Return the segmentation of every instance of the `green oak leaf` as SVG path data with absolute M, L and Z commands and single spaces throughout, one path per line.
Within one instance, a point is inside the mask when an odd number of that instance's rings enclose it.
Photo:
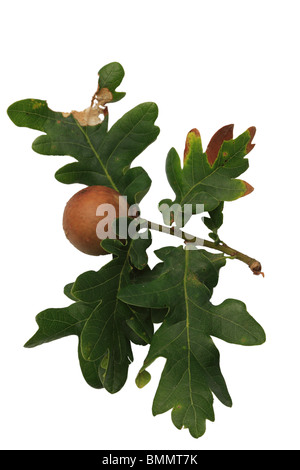
M 154 268 L 151 274 L 147 273 L 144 280 L 142 275 L 137 282 L 122 288 L 119 293 L 119 298 L 124 302 L 143 307 L 169 308 L 169 310 L 162 324 L 153 336 L 148 354 L 140 373 L 144 371 L 159 356 L 167 359 L 153 403 L 153 414 L 156 415 L 172 409 L 172 421 L 177 428 L 187 427 L 194 438 L 200 437 L 205 432 L 206 420 L 214 421 L 213 400 L 214 393 L 225 406 L 233 405 L 219 365 L 219 353 L 210 336 L 214 336 L 232 343 L 246 345 L 257 345 L 266 341 L 263 329 L 248 313 L 244 304 L 237 300 L 229 299 L 215 307 L 210 301 L 213 290 L 218 281 L 219 271 L 226 261 L 222 254 L 215 255 L 202 250 L 193 251 L 179 247 L 167 247 L 155 252 L 162 261 Z
M 77 302 L 63 308 L 50 308 L 43 311 L 37 315 L 36 319 L 39 329 L 25 345 L 25 347 L 30 348 L 71 335 L 77 335 L 79 338 L 78 357 L 82 373 L 87 383 L 94 388 L 103 388 L 98 372 L 100 361 L 92 363 L 89 362 L 84 359 L 81 353 L 80 342 L 80 336 L 84 325 L 93 310 L 93 306 L 85 304 L 81 302 Z
M 106 251 L 113 254 L 113 259 L 97 272 L 89 271 L 79 276 L 74 283 L 66 284 L 64 291 L 65 295 L 76 302 L 67 307 L 47 309 L 36 316 L 39 329 L 25 345 L 25 347 L 33 347 L 70 335 L 77 335 L 79 339 L 78 355 L 82 372 L 87 383 L 96 388 L 106 388 L 111 394 L 119 391 L 123 386 L 127 378 L 129 364 L 133 361 L 131 342 L 143 345 L 150 344 L 153 332 L 153 324 L 151 318 L 151 309 L 131 306 L 117 298 L 118 291 L 132 281 L 130 277 L 136 278 L 141 272 L 140 260 L 145 258 L 145 252 L 151 242 L 150 232 L 146 239 L 129 239 L 125 244 L 118 240 L 103 240 L 102 244 Z
M 71 335 L 80 335 L 83 326 L 93 310 L 93 305 L 87 305 L 81 302 L 76 302 L 67 307 L 61 308 L 51 308 L 43 311 L 37 315 L 36 319 L 39 329 L 35 334 L 25 345 L 27 347 L 33 347 Z
M 99 84 L 98 92 L 104 89 L 108 89 L 112 94 L 112 98 L 109 102 L 116 102 L 122 99 L 127 93 L 121 92 L 115 92 L 116 88 L 120 85 L 124 77 L 125 73 L 123 67 L 117 62 L 113 62 L 101 68 L 98 74 L 99 76 L 98 84 Z
M 66 165 L 56 172 L 56 179 L 64 184 L 78 183 L 86 185 L 103 185 L 114 189 L 124 196 L 127 196 L 129 205 L 139 203 L 148 191 L 152 181 L 142 167 L 131 167 L 132 161 L 156 140 L 160 130 L 154 123 L 158 114 L 158 109 L 155 103 L 149 102 L 140 104 L 125 114 L 108 130 L 108 112 L 106 108 L 92 106 L 81 112 L 73 111 L 69 113 L 54 112 L 48 106 L 46 101 L 34 99 L 25 99 L 12 104 L 7 111 L 10 118 L 17 126 L 26 127 L 40 131 L 44 134 L 36 138 L 32 146 L 33 150 L 40 154 L 47 155 L 69 155 L 78 161 Z M 117 101 L 124 94 L 115 92 L 115 87 L 118 86 L 123 76 L 120 69 L 120 64 L 113 63 L 101 69 L 99 77 L 99 89 L 95 95 L 101 103 Z M 106 87 L 110 87 L 109 96 L 101 94 Z M 99 117 L 99 113 L 104 114 L 103 122 Z
M 180 158 L 174 147 L 169 151 L 166 162 L 166 172 L 168 180 L 175 194 L 175 200 L 164 199 L 159 203 L 159 208 L 163 215 L 166 224 L 171 225 L 175 219 L 176 225 L 183 226 L 187 223 L 192 214 L 215 210 L 223 201 L 232 201 L 250 193 L 253 189 L 247 182 L 236 178 L 248 169 L 248 161 L 245 157 L 255 145 L 251 143 L 256 129 L 252 127 L 235 139 L 231 138 L 233 126 L 229 125 L 219 130 L 211 140 L 206 152 L 203 151 L 200 133 L 197 129 L 191 130 L 187 136 L 184 154 L 183 168 L 181 164 Z M 187 212 L 187 205 L 191 208 Z

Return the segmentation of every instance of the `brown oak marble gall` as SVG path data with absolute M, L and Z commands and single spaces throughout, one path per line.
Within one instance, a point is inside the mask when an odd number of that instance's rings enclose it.
M 113 189 L 103 186 L 90 186 L 81 190 L 71 197 L 66 205 L 63 216 L 63 229 L 68 240 L 79 250 L 84 253 L 91 255 L 104 255 L 108 253 L 100 246 L 101 240 L 97 234 L 97 226 L 105 217 L 105 226 L 106 238 L 117 238 L 113 230 L 112 223 L 115 217 L 127 216 L 129 207 L 125 198 Z M 112 206 L 109 211 L 109 206 L 107 204 Z

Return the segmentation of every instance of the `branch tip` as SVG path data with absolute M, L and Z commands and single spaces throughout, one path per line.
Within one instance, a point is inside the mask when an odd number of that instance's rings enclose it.
M 261 271 L 262 267 L 261 268 L 261 263 L 257 261 L 255 261 L 250 265 L 249 266 L 254 275 L 263 275 L 261 276 L 265 277 L 264 273 Z

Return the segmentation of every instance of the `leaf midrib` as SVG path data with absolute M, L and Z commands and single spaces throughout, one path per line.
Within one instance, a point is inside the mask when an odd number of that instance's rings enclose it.
M 113 188 L 114 189 L 118 192 L 119 192 L 117 187 L 112 179 L 109 174 L 99 155 L 96 150 L 91 141 L 88 135 L 74 117 L 72 118 L 75 120 L 76 124 L 85 137 L 87 142 L 100 164 L 105 174 L 105 175 Z
M 76 124 L 79 128 L 85 137 L 87 142 L 100 164 L 108 180 L 113 188 L 118 192 L 120 192 L 118 188 L 111 177 L 107 169 L 110 160 L 115 152 L 122 143 L 129 135 L 134 133 L 135 128 L 143 121 L 145 117 L 149 112 L 152 106 L 152 103 L 150 103 L 146 111 L 142 115 L 141 117 L 129 131 L 124 135 L 122 139 L 118 141 L 117 145 L 115 145 L 113 149 L 107 157 L 105 165 L 102 161 L 100 156 L 93 145 L 88 135 L 80 125 L 74 117 L 73 118 Z M 109 134 L 110 130 L 106 135 L 106 138 Z M 115 126 L 119 121 L 113 125 Z
M 188 372 L 189 390 L 189 394 L 191 406 L 193 410 L 194 416 L 195 425 L 197 428 L 197 416 L 193 400 L 192 392 L 192 388 L 191 365 L 191 352 L 190 335 L 189 326 L 190 328 L 189 308 L 187 288 L 188 267 L 189 263 L 189 250 L 185 250 L 185 263 L 184 280 L 183 285 L 184 283 L 184 291 L 186 311 L 186 328 L 187 342 L 188 364 Z

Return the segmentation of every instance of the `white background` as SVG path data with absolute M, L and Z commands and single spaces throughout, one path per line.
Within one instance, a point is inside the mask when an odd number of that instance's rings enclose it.
M 252 450 L 299 449 L 300 390 L 299 351 L 300 312 L 299 303 L 299 104 L 299 1 L 254 0 L 250 2 L 229 0 L 225 1 L 95 1 L 53 0 L 49 2 L 12 0 L 2 5 L 0 32 L 1 36 L 1 301 L 0 448 L 7 450 L 92 450 L 143 449 Z M 56 111 L 80 110 L 88 106 L 97 85 L 98 70 L 110 61 L 120 61 L 127 73 L 119 90 L 128 92 L 122 101 L 110 106 L 110 125 L 124 113 L 142 101 L 156 101 L 160 111 L 157 123 L 161 129 L 160 137 L 134 162 L 147 170 L 154 184 L 142 204 L 143 215 L 157 222 L 162 222 L 156 206 L 160 199 L 173 196 L 164 173 L 165 157 L 173 145 L 182 156 L 187 131 L 195 127 L 199 128 L 205 147 L 215 131 L 226 124 L 235 123 L 235 137 L 253 125 L 257 127 L 256 146 L 249 156 L 250 167 L 244 177 L 256 190 L 247 197 L 226 205 L 224 226 L 219 234 L 228 244 L 262 261 L 265 278 L 253 276 L 248 268 L 237 261 L 230 261 L 223 271 L 212 301 L 217 304 L 229 297 L 243 300 L 251 313 L 267 332 L 267 342 L 262 346 L 246 348 L 215 341 L 221 353 L 221 367 L 233 400 L 233 409 L 228 409 L 215 399 L 216 422 L 208 422 L 206 435 L 196 441 L 187 430 L 176 430 L 171 421 L 170 412 L 153 418 L 150 408 L 165 360 L 159 359 L 149 369 L 153 380 L 141 391 L 133 383 L 148 348 L 134 347 L 135 362 L 131 365 L 127 384 L 115 395 L 92 389 L 83 381 L 77 359 L 77 337 L 70 337 L 32 349 L 22 347 L 36 330 L 35 315 L 45 308 L 69 305 L 62 287 L 86 270 L 97 269 L 110 259 L 86 256 L 75 250 L 66 240 L 60 223 L 66 201 L 82 186 L 60 184 L 54 178 L 55 171 L 73 159 L 69 157 L 48 157 L 35 154 L 30 147 L 39 132 L 14 126 L 6 114 L 7 107 L 15 101 L 25 98 L 47 99 L 49 106 Z M 152 249 L 169 244 L 178 245 L 177 239 L 154 233 L 154 242 L 149 254 L 152 267 L 157 261 Z M 196 217 L 190 231 L 207 236 L 200 219 Z

